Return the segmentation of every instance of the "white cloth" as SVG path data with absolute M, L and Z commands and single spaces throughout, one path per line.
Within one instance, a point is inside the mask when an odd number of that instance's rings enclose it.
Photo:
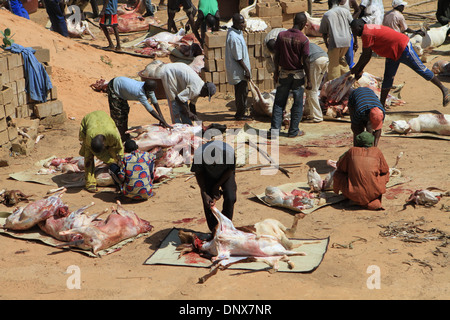
M 384 13 L 384 8 L 382 0 L 362 0 L 360 5 L 365 7 L 365 13 L 363 17 L 361 18 L 368 24 L 375 24 L 380 25 L 383 23 Z
M 238 30 L 232 27 L 230 27 L 227 34 L 225 50 L 225 56 L 227 73 L 227 77 L 229 84 L 233 85 L 237 84 L 243 80 L 247 80 L 244 74 L 244 70 L 242 67 L 237 61 L 242 60 L 247 67 L 251 73 L 250 59 L 249 58 L 247 46 L 241 30 Z
M 203 86 L 204 86 L 204 82 L 196 72 L 188 65 L 184 63 L 169 63 L 162 66 L 160 69 L 161 78 L 167 98 L 173 102 L 178 95 L 179 100 L 185 103 L 189 101 L 195 104 Z

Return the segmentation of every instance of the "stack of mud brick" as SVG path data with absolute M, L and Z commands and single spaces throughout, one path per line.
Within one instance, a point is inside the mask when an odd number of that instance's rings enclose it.
M 229 84 L 227 78 L 225 66 L 225 45 L 227 32 L 223 31 L 213 33 L 207 33 L 205 37 L 204 55 L 205 67 L 202 69 L 201 76 L 203 80 L 213 82 L 217 88 L 217 92 L 224 94 L 234 94 L 234 86 Z M 263 56 L 263 47 L 264 39 L 267 35 L 267 31 L 261 32 L 244 33 L 244 37 L 247 45 L 249 56 L 253 81 L 258 86 L 261 91 L 271 91 L 274 87 L 272 74 L 267 71 L 265 58 Z
M 19 154 L 28 154 L 33 149 L 39 125 L 51 125 L 64 122 L 65 117 L 62 102 L 57 99 L 57 91 L 55 87 L 48 93 L 47 102 L 43 103 L 31 100 L 26 91 L 26 77 L 22 54 L 0 49 L 0 152 L 6 152 L 12 151 Z M 49 50 L 34 46 L 36 59 L 43 64 L 48 74 L 51 75 L 50 58 Z
M 291 28 L 293 24 L 294 15 L 300 12 L 307 11 L 308 7 L 307 0 L 260 0 L 256 5 L 256 16 L 261 18 L 269 24 L 271 28 Z

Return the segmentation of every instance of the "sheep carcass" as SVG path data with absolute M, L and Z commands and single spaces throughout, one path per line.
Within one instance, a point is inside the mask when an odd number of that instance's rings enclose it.
M 323 34 L 319 32 L 321 20 L 320 18 L 316 18 L 312 17 L 306 11 L 304 12 L 307 18 L 307 22 L 303 31 L 304 31 L 305 35 L 310 36 L 317 37 L 321 37 L 322 35 Z
M 249 86 L 252 93 L 254 102 L 253 105 L 253 110 L 257 113 L 261 115 L 263 115 L 271 117 L 272 115 L 272 110 L 274 102 L 275 97 L 274 94 L 270 93 L 265 93 L 267 92 L 261 93 L 261 92 L 255 83 L 252 80 L 249 82 L 250 86 Z
M 304 256 L 305 253 L 294 251 L 283 246 L 282 241 L 273 235 L 260 234 L 258 235 L 254 232 L 245 232 L 235 228 L 231 220 L 226 217 L 214 206 L 211 209 L 218 222 L 213 240 L 205 241 L 199 239 L 194 235 L 179 234 L 183 242 L 188 238 L 189 245 L 183 244 L 176 249 L 182 250 L 182 254 L 187 251 L 186 246 L 197 250 L 202 254 L 210 257 L 214 264 L 209 274 L 199 279 L 201 284 L 217 272 L 219 268 L 224 269 L 237 262 L 249 262 L 260 261 L 266 263 L 276 271 L 278 268 L 278 261 L 286 261 L 291 269 L 294 266 L 287 256 Z M 282 234 L 285 227 L 276 232 Z M 277 228 L 277 224 L 268 223 L 273 227 Z
M 128 211 L 124 209 L 119 201 L 117 201 L 117 207 L 112 207 L 112 212 L 105 221 L 101 221 L 94 224 L 92 222 L 86 226 L 76 227 L 72 229 L 59 232 L 60 236 L 75 235 L 80 234 L 82 238 L 82 242 L 77 240 L 75 244 L 69 243 L 66 245 L 73 245 L 86 250 L 92 249 L 94 254 L 101 250 L 106 249 L 122 241 L 136 236 L 142 233 L 150 232 L 154 227 L 147 221 L 138 217 L 133 211 Z
M 69 35 L 72 38 L 82 38 L 83 35 L 90 35 L 94 40 L 95 37 L 89 28 L 88 22 L 80 17 L 82 16 L 80 8 L 76 5 L 72 5 L 67 8 L 70 16 L 66 18 L 66 22 Z
M 450 135 L 450 115 L 438 114 L 433 114 L 422 114 L 417 117 L 412 119 L 408 121 L 402 120 L 393 121 L 389 127 L 394 131 L 398 133 L 406 134 L 410 132 L 418 133 L 419 132 L 426 132 L 435 133 L 439 135 Z
M 425 31 L 425 36 L 420 36 L 422 35 L 417 34 L 411 37 L 410 40 L 416 53 L 420 56 L 424 55 L 424 50 L 426 49 L 438 47 L 444 43 L 446 39 L 448 30 L 450 29 L 450 22 L 446 25 L 441 27 L 434 28 L 422 27 L 422 31 Z

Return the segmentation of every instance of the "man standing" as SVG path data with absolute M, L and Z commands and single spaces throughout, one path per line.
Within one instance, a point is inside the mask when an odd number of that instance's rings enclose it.
M 373 25 L 367 24 L 361 19 L 355 19 L 351 24 L 352 29 L 354 36 L 360 36 L 362 40 L 363 51 L 357 64 L 351 69 L 351 73 L 356 75 L 357 79 L 361 76 L 364 69 L 372 57 L 372 50 L 380 56 L 386 58 L 385 65 L 385 69 L 380 96 L 381 105 L 385 106 L 386 99 L 389 92 L 392 87 L 394 79 L 400 63 L 407 65 L 426 80 L 431 82 L 441 90 L 443 97 L 443 107 L 449 103 L 450 99 L 449 91 L 434 74 L 433 72 L 424 66 L 417 54 L 414 50 L 408 36 L 385 26 Z
M 329 0 L 329 10 L 323 15 L 319 30 L 322 33 L 325 44 L 328 49 L 329 64 L 328 69 L 327 81 L 332 80 L 339 77 L 348 71 L 348 65 L 345 59 L 345 56 L 351 45 L 351 40 L 352 36 L 350 28 L 350 24 L 353 18 L 349 10 L 338 5 L 340 0 Z
M 323 121 L 323 114 L 322 109 L 319 102 L 319 89 L 322 82 L 327 71 L 329 62 L 328 56 L 326 52 L 316 44 L 310 42 L 309 47 L 309 75 L 310 77 L 311 89 L 307 89 L 305 92 L 306 99 L 305 108 L 305 112 L 308 116 L 314 123 L 318 123 Z
M 295 15 L 294 20 L 294 26 L 286 31 L 279 33 L 275 45 L 275 56 L 274 61 L 275 67 L 274 80 L 278 83 L 276 91 L 272 113 L 271 128 L 270 137 L 278 136 L 282 124 L 283 112 L 285 109 L 287 100 L 291 91 L 294 99 L 291 111 L 291 119 L 287 137 L 295 137 L 304 135 L 303 131 L 299 130 L 299 124 L 302 118 L 303 110 L 303 95 L 306 75 L 306 89 L 311 89 L 308 58 L 309 54 L 309 39 L 300 31 L 305 27 L 307 20 L 306 16 L 303 12 Z
M 349 149 L 337 162 L 337 168 L 333 176 L 333 190 L 337 195 L 341 191 L 344 196 L 357 204 L 369 210 L 378 210 L 383 209 L 381 205 L 382 196 L 386 191 L 386 185 L 389 180 L 389 167 L 381 151 L 378 147 L 373 146 L 374 136 L 367 132 L 363 132 L 356 137 L 356 142 L 355 146 Z
M 237 189 L 235 178 L 235 158 L 234 149 L 229 145 L 222 141 L 216 140 L 207 143 L 196 149 L 191 170 L 195 175 L 198 184 L 200 188 L 205 215 L 209 229 L 214 233 L 217 221 L 211 210 L 212 205 L 223 196 L 223 208 L 222 213 L 232 221 Z
M 248 94 L 248 82 L 251 78 L 251 70 L 247 46 L 243 35 L 243 31 L 246 25 L 244 17 L 238 13 L 237 13 L 232 16 L 233 25 L 228 29 L 226 41 L 225 54 L 227 74 L 227 78 L 229 83 L 234 86 L 235 94 L 235 100 L 236 108 L 235 119 L 241 121 L 249 120 L 253 119 L 248 115 L 248 108 L 247 104 Z
M 85 169 L 85 188 L 90 192 L 97 192 L 97 183 L 95 175 L 95 157 L 107 164 L 118 163 L 124 154 L 123 146 L 119 132 L 114 122 L 106 112 L 100 110 L 89 113 L 82 119 L 79 134 L 79 139 L 81 142 L 81 147 L 79 154 L 84 157 Z
M 216 91 L 216 86 L 210 82 L 204 82 L 196 72 L 188 65 L 184 63 L 167 63 L 158 68 L 158 72 L 163 83 L 164 89 L 169 102 L 169 107 L 171 111 L 172 123 L 179 123 L 192 124 L 192 120 L 198 120 L 196 113 L 196 102 L 199 97 L 208 97 L 209 101 Z
M 406 21 L 402 13 L 404 9 L 408 2 L 401 0 L 394 0 L 392 3 L 393 10 L 386 13 L 383 20 L 383 25 L 389 27 L 398 32 L 403 33 L 408 33 L 419 34 L 424 37 L 425 33 L 421 30 L 415 31 L 411 29 L 407 26 Z
M 161 112 L 158 102 L 154 93 L 156 89 L 157 85 L 156 81 L 149 79 L 144 82 L 124 77 L 116 77 L 109 82 L 107 88 L 108 99 L 111 117 L 114 121 L 120 133 L 123 143 L 130 137 L 125 133 L 128 129 L 128 117 L 130 109 L 128 101 L 139 101 L 153 117 L 159 121 L 161 125 L 167 128 L 172 128 L 165 120 Z M 154 105 L 157 112 L 151 106 L 147 99 L 150 99 L 151 103 Z
M 114 45 L 108 30 L 108 26 L 112 28 L 114 32 L 116 40 L 116 44 L 115 49 L 117 51 L 121 51 L 120 39 L 118 29 L 118 16 L 117 12 L 118 4 L 118 0 L 104 0 L 103 6 L 102 10 L 100 14 L 100 26 L 108 42 L 107 50 L 114 50 Z
M 450 21 L 450 0 L 438 0 L 436 15 L 436 18 L 438 21 L 442 26 L 447 25 Z
M 365 87 L 359 87 L 350 94 L 348 101 L 348 105 L 351 121 L 351 129 L 353 133 L 354 141 L 354 145 L 356 145 L 356 138 L 358 135 L 366 130 L 374 136 L 373 146 L 377 147 L 381 135 L 381 131 L 385 115 L 385 110 L 372 89 Z
M 69 36 L 68 32 L 67 25 L 64 14 L 64 9 L 65 5 L 63 0 L 44 0 L 45 8 L 51 22 L 51 29 L 65 37 Z

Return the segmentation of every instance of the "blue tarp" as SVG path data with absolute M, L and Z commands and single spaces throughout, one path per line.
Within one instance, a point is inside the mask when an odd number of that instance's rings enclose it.
M 16 15 L 23 17 L 27 19 L 30 19 L 27 11 L 23 6 L 22 2 L 19 0 L 10 0 L 11 11 Z
M 36 50 L 30 47 L 26 48 L 18 44 L 14 43 L 10 46 L 4 49 L 9 50 L 14 53 L 21 53 L 23 57 L 24 61 L 24 67 L 26 83 L 26 90 L 29 94 L 31 99 L 36 101 L 43 102 L 47 102 L 47 95 L 49 90 L 52 89 L 52 84 L 50 79 L 44 67 L 37 59 L 34 54 Z

